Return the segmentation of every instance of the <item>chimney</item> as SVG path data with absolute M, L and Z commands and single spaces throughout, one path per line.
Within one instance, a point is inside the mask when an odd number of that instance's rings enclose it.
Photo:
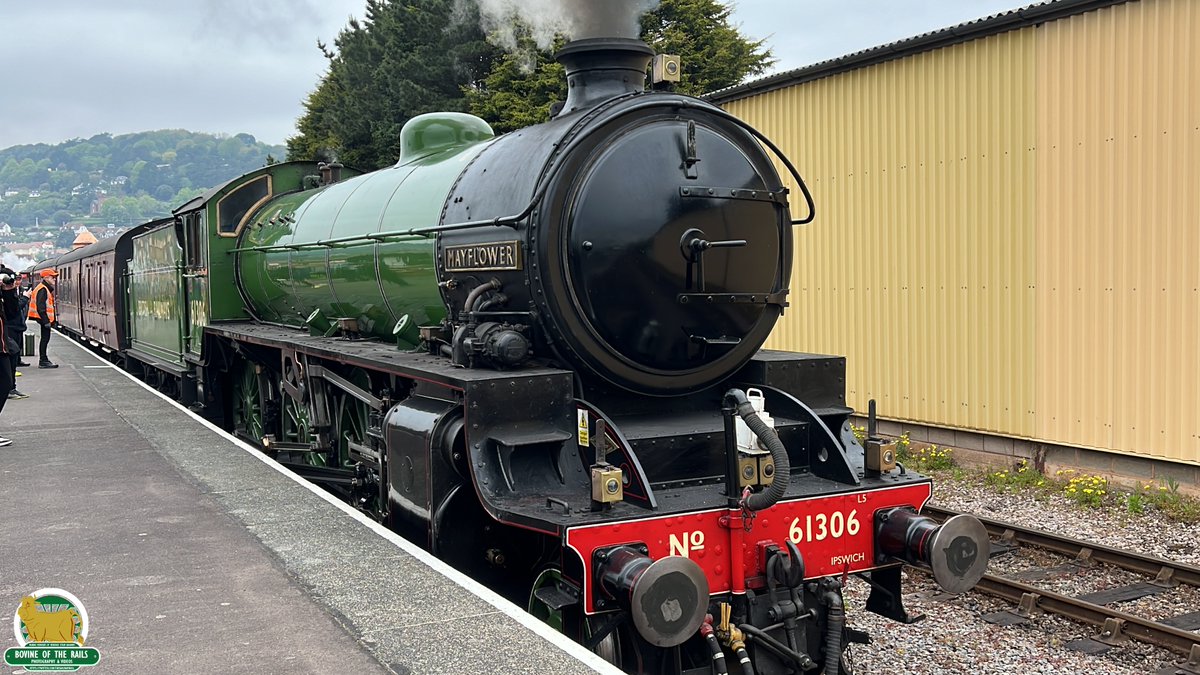
M 639 92 L 645 89 L 646 69 L 654 54 L 654 50 L 641 40 L 625 38 L 588 38 L 569 42 L 557 53 L 556 59 L 565 66 L 568 82 L 568 97 L 563 107 L 563 112 L 569 112 L 594 106 L 605 100 L 632 92 Z

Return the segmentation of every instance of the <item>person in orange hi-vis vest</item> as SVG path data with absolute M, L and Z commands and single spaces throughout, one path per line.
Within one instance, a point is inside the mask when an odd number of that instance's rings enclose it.
M 49 360 L 47 354 L 47 348 L 50 336 L 50 325 L 55 321 L 53 292 L 55 287 L 55 282 L 58 274 L 53 268 L 41 270 L 41 281 L 32 291 L 27 318 L 35 320 L 41 327 L 41 337 L 39 347 L 39 368 L 57 368 L 58 366 Z

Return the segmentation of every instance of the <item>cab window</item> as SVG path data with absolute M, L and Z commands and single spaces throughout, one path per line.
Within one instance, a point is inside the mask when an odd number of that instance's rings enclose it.
M 243 222 L 247 216 L 256 206 L 265 201 L 271 196 L 271 176 L 264 175 L 242 184 L 229 193 L 220 200 L 217 207 L 218 217 L 218 233 L 223 236 L 236 236 Z

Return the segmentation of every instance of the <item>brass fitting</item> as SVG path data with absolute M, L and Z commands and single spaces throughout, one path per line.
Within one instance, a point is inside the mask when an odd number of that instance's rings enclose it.
M 720 622 L 716 628 L 716 634 L 721 643 L 735 651 L 745 647 L 745 634 L 736 626 L 731 624 L 730 620 L 732 607 L 729 603 L 720 603 L 719 607 L 720 617 Z
M 596 502 L 607 504 L 623 501 L 623 473 L 621 469 L 610 465 L 602 466 L 592 466 L 591 472 L 592 499 Z

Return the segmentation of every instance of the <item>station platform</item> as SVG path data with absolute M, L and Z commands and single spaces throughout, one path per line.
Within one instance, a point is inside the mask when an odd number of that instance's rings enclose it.
M 562 673 L 621 672 L 510 603 L 314 487 L 60 335 L 52 337 L 49 353 L 60 369 L 23 368 L 16 384 L 30 398 L 9 401 L 0 416 L 0 435 L 13 441 L 0 449 L 0 651 L 19 645 L 10 627 L 23 597 L 43 588 L 61 589 L 77 597 L 89 616 L 86 646 L 100 650 L 100 662 L 78 672 L 91 673 Z

